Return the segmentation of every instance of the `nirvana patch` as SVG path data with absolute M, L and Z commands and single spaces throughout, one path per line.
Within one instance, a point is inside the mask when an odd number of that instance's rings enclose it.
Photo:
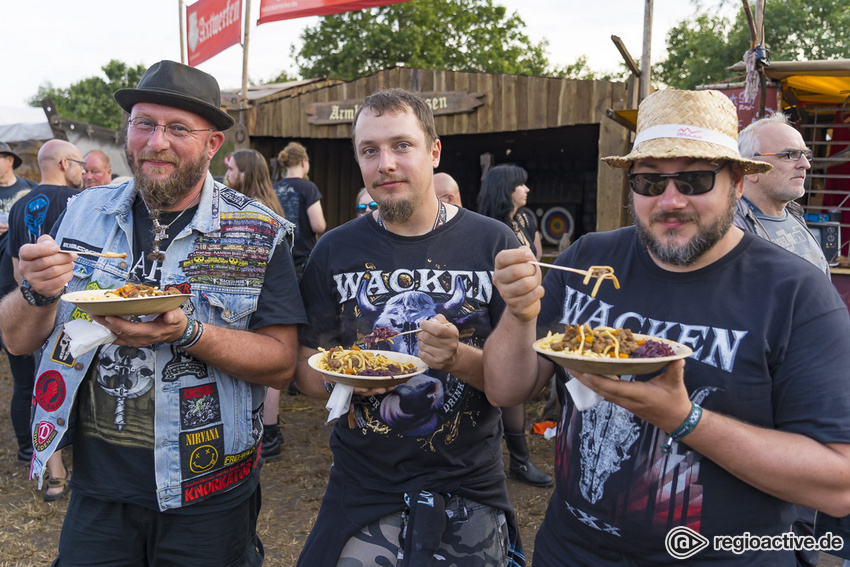
M 180 397 L 181 429 L 186 430 L 195 429 L 221 421 L 220 405 L 217 388 L 213 382 L 195 387 L 181 388 Z
M 70 344 L 71 340 L 63 330 L 60 335 L 51 354 L 50 359 L 55 362 L 69 367 L 73 367 L 74 359 L 70 352 Z
M 224 455 L 223 427 L 220 425 L 202 430 L 180 434 L 180 449 L 183 478 L 190 478 L 209 472 L 220 465 L 220 460 Z
M 57 434 L 56 430 L 52 423 L 45 421 L 40 421 L 36 428 L 33 437 L 33 446 L 35 450 L 40 452 L 45 450 L 53 441 Z
M 208 377 L 208 373 L 206 365 L 202 362 L 187 354 L 175 346 L 171 346 L 172 358 L 163 366 L 162 382 L 173 382 L 184 376 L 189 376 L 198 379 L 203 379 Z
M 182 483 L 182 505 L 198 502 L 225 491 L 239 484 L 249 478 L 254 468 L 255 459 L 247 457 L 244 461 L 240 461 L 208 475 Z
M 40 407 L 49 412 L 57 410 L 65 400 L 66 390 L 64 379 L 62 375 L 57 371 L 53 370 L 48 370 L 41 374 L 36 381 L 34 389 L 34 396 L 36 401 Z

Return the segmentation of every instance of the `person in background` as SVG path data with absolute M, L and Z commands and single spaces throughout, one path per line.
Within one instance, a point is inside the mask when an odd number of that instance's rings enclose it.
M 86 188 L 104 185 L 108 185 L 112 183 L 112 174 L 111 161 L 107 154 L 100 150 L 91 150 L 84 156 L 85 166 L 85 171 L 83 179 Z
M 317 236 L 325 231 L 327 227 L 321 203 L 322 196 L 315 184 L 307 179 L 310 168 L 310 163 L 305 147 L 297 142 L 290 142 L 278 155 L 278 163 L 286 172 L 284 178 L 274 184 L 274 190 L 286 214 L 286 218 L 295 224 L 295 243 L 293 249 L 293 256 L 299 279 L 310 253 L 316 243 Z
M 113 98 L 129 116 L 124 150 L 135 179 L 124 184 L 86 189 L 71 200 L 52 233 L 19 248 L 20 293 L 9 293 L 0 303 L 0 327 L 11 353 L 24 354 L 41 350 L 33 409 L 33 476 L 43 479 L 45 461 L 64 443 L 73 442 L 72 492 L 60 538 L 57 565 L 105 564 L 138 567 L 157 565 L 251 567 L 262 564 L 264 551 L 255 529 L 261 501 L 259 479 L 263 405 L 266 386 L 281 387 L 289 380 L 296 364 L 297 325 L 306 321 L 289 248 L 292 226 L 261 204 L 213 180 L 208 166 L 235 120 L 221 108 L 220 89 L 215 78 L 195 68 L 168 60 L 152 64 L 135 87 L 117 90 Z M 61 299 L 63 292 L 123 287 L 130 280 L 189 295 L 182 305 L 145 322 L 90 314 Z M 72 355 L 65 323 L 89 318 L 110 331 L 109 343 Z M 81 252 L 114 252 L 127 258 L 90 257 Z
M 742 157 L 737 149 L 738 115 L 732 100 L 718 90 L 686 91 L 670 89 L 653 92 L 639 104 L 635 147 L 627 156 L 602 158 L 610 166 L 627 170 L 631 189 L 629 204 L 634 226 L 584 235 L 556 259 L 556 264 L 576 268 L 609 265 L 619 280 L 619 289 L 605 281 L 593 298 L 581 275 L 549 269 L 542 286 L 529 249 L 501 252 L 496 259 L 495 283 L 508 307 L 485 346 L 485 391 L 493 404 L 512 405 L 538 395 L 553 373 L 554 363 L 530 347 L 549 330 L 562 332 L 565 325 L 609 326 L 669 339 L 691 347 L 693 354 L 649 375 L 611 377 L 571 371 L 575 385 L 566 384 L 560 365 L 558 385 L 564 402 L 556 444 L 556 488 L 535 542 L 534 567 L 580 565 L 794 565 L 791 545 L 734 549 L 714 544 L 719 536 L 785 539 L 795 515 L 793 503 L 842 516 L 850 511 L 850 391 L 846 386 L 847 365 L 840 353 L 850 352 L 850 315 L 834 287 L 813 264 L 733 225 L 735 204 L 743 192 L 743 177 L 771 170 L 769 162 Z M 576 387 L 592 389 L 602 400 L 579 410 L 571 393 Z
M 327 399 L 330 386 L 305 361 L 321 347 L 363 345 L 364 336 L 379 327 L 422 331 L 372 346 L 419 356 L 430 370 L 396 387 L 355 390 L 348 412 L 336 420 L 330 442 L 334 460 L 320 511 L 297 564 L 304 567 L 344 565 L 433 565 L 438 554 L 450 565 L 525 565 L 506 486 L 501 455 L 501 413 L 487 402 L 479 387 L 482 383 L 480 346 L 504 307 L 489 279 L 497 251 L 518 245 L 509 228 L 493 220 L 438 200 L 433 189 L 433 169 L 439 165 L 441 150 L 431 109 L 418 95 L 401 89 L 390 89 L 369 95 L 354 117 L 351 137 L 366 188 L 378 204 L 378 210 L 340 225 L 322 237 L 310 257 L 300 282 L 310 323 L 299 327 L 300 354 L 296 380 L 303 393 Z
M 454 178 L 445 172 L 434 173 L 434 181 L 435 191 L 438 198 L 445 203 L 452 204 L 459 207 L 463 206 L 458 185 Z
M 47 234 L 65 209 L 69 199 L 80 192 L 82 167 L 63 167 L 64 162 L 79 163 L 82 157 L 78 148 L 69 142 L 53 139 L 43 144 L 38 153 L 38 162 L 43 182 L 24 195 L 12 206 L 9 217 L 9 229 L 6 253 L 11 257 L 13 273 L 16 285 L 21 285 L 22 279 L 19 269 L 18 251 L 23 244 L 35 244 L 42 235 Z M 21 395 L 12 397 L 16 413 L 27 418 L 18 426 L 23 430 L 29 430 L 36 369 L 33 355 L 9 356 L 16 392 L 21 391 Z M 43 500 L 48 502 L 60 499 L 65 495 L 70 475 L 64 464 L 61 450 L 57 450 L 48 460 L 46 464 L 49 476 Z M 30 452 L 32 451 L 32 437 L 28 435 Z M 20 398 L 16 404 L 15 397 Z M 29 393 L 24 397 L 23 392 Z
M 539 260 L 540 238 L 536 230 L 536 222 L 532 233 L 527 221 L 520 221 L 517 214 L 518 209 L 525 205 L 529 190 L 525 184 L 527 180 L 527 174 L 524 168 L 509 163 L 492 167 L 484 177 L 478 199 L 478 212 L 504 223 L 514 232 L 522 245 L 529 246 Z M 505 441 L 510 455 L 509 471 L 510 475 L 531 486 L 544 487 L 553 485 L 554 480 L 551 476 L 539 470 L 531 460 L 525 432 L 525 404 L 519 404 L 515 406 L 502 408 Z
M 802 136 L 789 122 L 784 113 L 778 112 L 755 121 L 739 132 L 738 147 L 742 156 L 767 162 L 774 167 L 768 172 L 744 176 L 744 194 L 736 206 L 735 224 L 740 228 L 773 242 L 813 263 L 828 276 L 830 272 L 828 263 L 819 244 L 807 227 L 802 206 L 795 201 L 804 196 L 807 170 L 811 169 L 812 151 L 807 148 Z
M 378 205 L 372 198 L 367 189 L 364 186 L 358 193 L 356 198 L 357 202 L 356 206 L 355 206 L 357 218 L 361 217 L 378 209 Z
M 9 212 L 13 204 L 21 195 L 37 185 L 35 181 L 18 177 L 13 173 L 22 163 L 22 159 L 4 142 L 0 142 L 0 265 L 3 277 L 2 296 L 17 287 L 14 281 L 11 257 L 7 254 L 8 226 Z M 34 368 L 34 362 L 31 356 L 18 357 L 7 353 L 14 382 L 14 387 L 10 407 L 10 416 L 17 443 L 17 461 L 22 464 L 29 464 L 32 457 L 32 443 L 29 427 L 29 418 L 31 405 Z M 32 372 L 28 372 L 27 368 L 31 368 Z M 15 368 L 20 365 L 20 369 Z
M 227 168 L 224 182 L 230 187 L 261 202 L 283 218 L 284 211 L 273 189 L 266 160 L 257 150 L 236 150 L 226 158 Z M 280 389 L 269 387 L 267 390 L 263 416 L 263 433 L 261 449 L 261 455 L 265 461 L 278 460 L 282 455 L 284 437 L 280 428 Z

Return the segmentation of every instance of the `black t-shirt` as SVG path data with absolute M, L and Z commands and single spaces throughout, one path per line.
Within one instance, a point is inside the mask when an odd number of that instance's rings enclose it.
M 300 268 L 305 264 L 310 253 L 316 243 L 316 233 L 312 230 L 307 212 L 308 208 L 316 202 L 322 199 L 321 193 L 313 182 L 303 178 L 285 178 L 274 184 L 274 190 L 284 210 L 287 220 L 295 224 L 294 244 L 292 253 L 296 266 Z
M 23 244 L 35 243 L 42 234 L 49 234 L 51 229 L 64 211 L 70 198 L 81 191 L 67 186 L 45 185 L 39 185 L 15 202 L 10 211 L 7 245 L 7 252 L 14 258 L 18 258 L 18 251 Z
M 850 390 L 845 382 L 846 360 L 836 353 L 850 353 L 850 317 L 834 288 L 812 264 L 748 233 L 733 251 L 705 268 L 680 274 L 657 267 L 637 238 L 634 228 L 585 235 L 558 257 L 557 264 L 585 269 L 594 265 L 612 265 L 620 285 L 619 291 L 607 280 L 591 299 L 592 283 L 584 286 L 581 276 L 550 270 L 545 278 L 538 336 L 563 331 L 563 324 L 607 325 L 675 340 L 692 348 L 694 353 L 686 362 L 684 378 L 691 400 L 709 410 L 764 428 L 803 434 L 823 443 L 850 443 Z M 535 545 L 535 567 L 561 565 L 560 557 L 574 557 L 577 564 L 622 565 L 616 558 L 596 555 L 596 550 L 613 550 L 647 565 L 680 564 L 665 551 L 664 537 L 673 526 L 686 525 L 712 540 L 713 535 L 776 534 L 787 532 L 792 519 L 791 506 L 743 482 L 682 443 L 674 443 L 671 456 L 660 451 L 668 435 L 606 400 L 580 413 L 567 395 L 556 445 L 556 490 Z M 688 560 L 689 566 L 712 560 L 727 565 L 794 565 L 793 552 L 714 552 L 711 546 Z M 626 380 L 648 380 L 649 376 L 622 376 Z M 799 465 L 790 453 L 789 466 Z
M 16 199 L 21 192 L 29 190 L 38 185 L 36 182 L 26 179 L 16 177 L 15 182 L 9 186 L 0 186 L 0 214 L 4 214 L 7 218 L 4 220 L 0 217 L 0 224 L 9 225 L 8 216 Z M 6 255 L 7 251 L 8 231 L 0 235 L 0 256 Z
M 310 323 L 299 328 L 299 343 L 312 348 L 363 345 L 363 336 L 379 326 L 401 331 L 419 327 L 419 321 L 441 313 L 458 327 L 462 342 L 481 348 L 505 306 L 492 283 L 495 255 L 502 249 L 517 247 L 517 239 L 506 225 L 461 208 L 455 217 L 442 226 L 422 236 L 404 237 L 385 230 L 369 215 L 351 221 L 322 236 L 308 261 L 300 283 Z M 386 493 L 400 493 L 423 489 L 457 493 L 486 503 L 488 496 L 479 492 L 503 482 L 500 410 L 491 406 L 483 393 L 448 373 L 430 370 L 382 396 L 353 398 L 353 413 L 337 421 L 331 439 L 335 468 L 359 486 Z M 419 352 L 415 335 L 405 335 L 392 343 L 382 342 L 376 347 L 412 354 Z
M 158 510 L 154 472 L 154 424 L 155 404 L 152 379 L 156 370 L 153 366 L 154 355 L 151 349 L 109 345 L 99 348 L 97 364 L 93 365 L 78 394 L 78 427 L 74 439 L 74 471 L 72 488 L 93 497 L 113 501 L 129 502 Z M 265 281 L 277 283 L 263 286 L 256 311 L 251 315 L 249 329 L 256 329 L 275 324 L 301 324 L 306 318 L 295 278 L 291 255 L 285 242 L 276 248 L 265 274 Z M 133 208 L 134 221 L 132 273 L 138 280 L 149 285 L 159 285 L 160 270 L 158 264 L 147 258 L 153 239 L 152 224 L 142 199 L 137 196 Z M 259 466 L 252 478 L 233 489 L 198 503 L 168 511 L 180 514 L 196 514 L 228 509 L 245 498 L 254 491 L 259 481 Z M 160 213 L 161 226 L 172 223 L 166 231 L 167 237 L 160 241 L 160 249 L 166 251 L 170 242 L 191 220 L 197 209 L 197 205 L 178 218 L 178 213 Z M 185 360 L 193 360 L 190 355 L 184 355 Z

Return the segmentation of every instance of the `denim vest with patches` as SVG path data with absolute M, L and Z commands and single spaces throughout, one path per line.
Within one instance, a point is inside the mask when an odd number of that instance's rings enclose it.
M 154 392 L 154 455 L 157 496 L 160 511 L 196 503 L 237 486 L 250 477 L 258 458 L 265 387 L 238 380 L 166 343 L 153 346 Z M 208 173 L 195 217 L 170 243 L 161 269 L 160 288 L 175 286 L 193 295 L 183 306 L 184 312 L 207 325 L 245 331 L 258 302 L 268 262 L 278 245 L 292 246 L 293 225 L 261 204 L 214 181 Z M 61 248 L 128 253 L 127 259 L 78 257 L 67 291 L 116 288 L 124 285 L 133 263 L 133 202 L 137 192 L 132 180 L 120 185 L 88 189 L 71 199 L 55 239 Z M 43 481 L 47 461 L 68 433 L 76 396 L 98 349 L 94 349 L 75 359 L 70 355 L 63 323 L 88 316 L 73 304 L 60 300 L 54 330 L 41 351 L 34 392 L 33 435 L 34 454 L 31 476 Z

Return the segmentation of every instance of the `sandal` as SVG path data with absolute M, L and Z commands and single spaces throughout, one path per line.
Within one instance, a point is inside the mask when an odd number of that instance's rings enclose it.
M 43 499 L 44 501 L 49 502 L 58 500 L 64 497 L 67 491 L 68 483 L 71 476 L 71 470 L 66 468 L 66 478 L 52 478 L 47 479 L 47 489 L 54 488 L 61 488 L 61 491 L 51 494 L 46 490 Z

